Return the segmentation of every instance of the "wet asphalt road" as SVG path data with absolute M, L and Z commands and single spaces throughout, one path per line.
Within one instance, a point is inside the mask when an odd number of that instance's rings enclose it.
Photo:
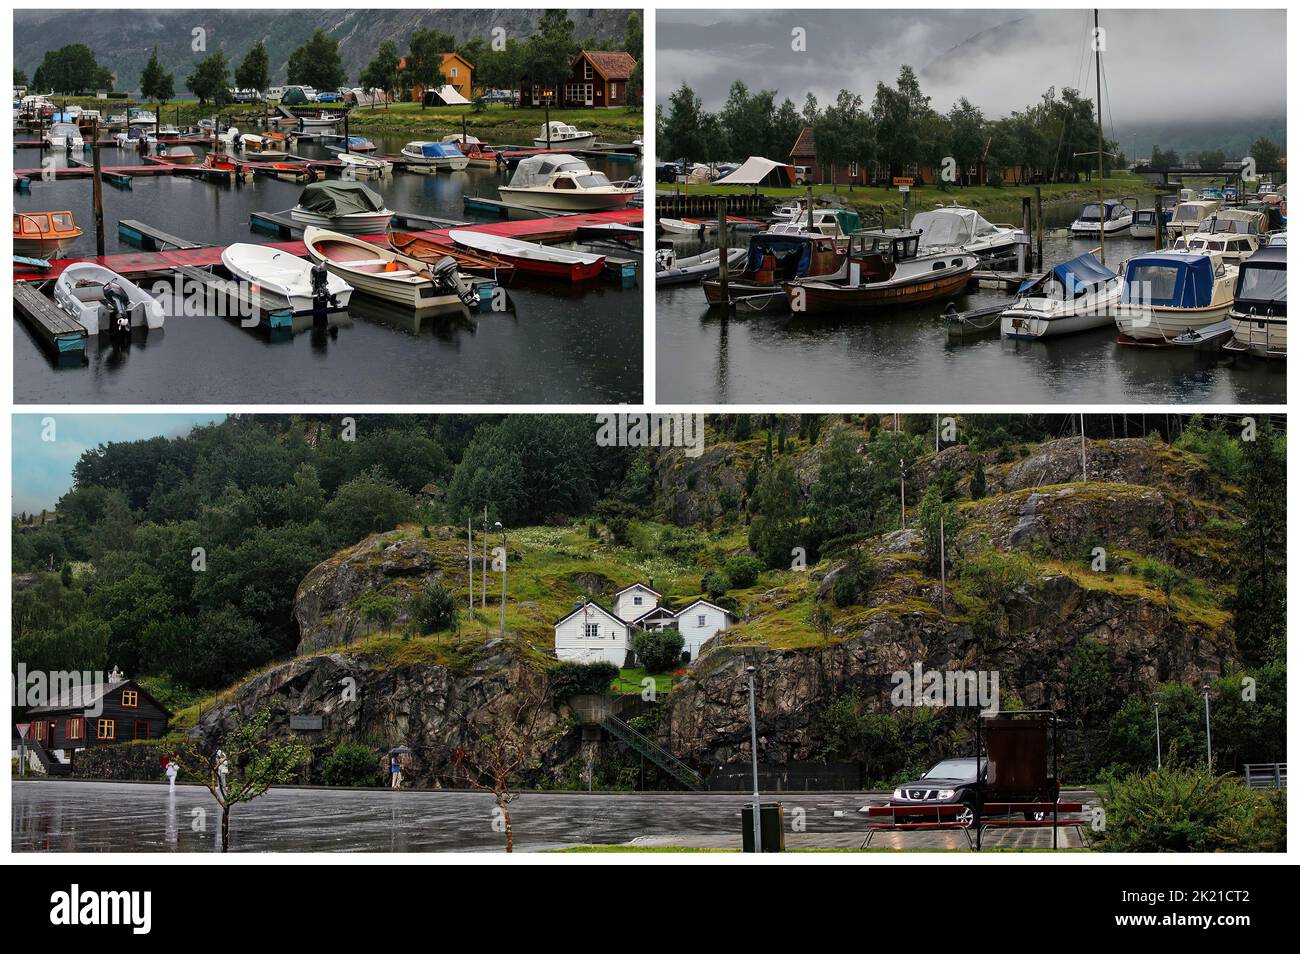
M 494 827 L 494 801 L 490 795 L 470 792 L 281 789 L 231 810 L 232 851 L 405 852 L 502 850 L 505 835 Z M 220 816 L 206 789 L 180 785 L 172 795 L 164 785 L 61 781 L 12 782 L 12 843 L 14 851 L 151 852 L 217 850 Z M 739 842 L 740 808 L 749 797 L 738 793 L 562 793 L 524 793 L 511 805 L 516 850 L 537 851 L 584 844 L 613 845 L 640 839 L 652 844 L 727 845 L 726 835 Z M 807 833 L 819 835 L 816 844 L 856 847 L 865 832 L 865 817 L 857 811 L 865 804 L 883 804 L 884 796 L 853 793 L 781 794 L 788 827 L 801 809 Z M 905 847 L 945 849 L 948 838 L 931 844 L 918 842 Z

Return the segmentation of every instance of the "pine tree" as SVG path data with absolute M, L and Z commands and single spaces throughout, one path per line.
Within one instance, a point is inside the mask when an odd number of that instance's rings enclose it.
M 1257 432 L 1255 440 L 1244 442 L 1243 482 L 1246 519 L 1238 539 L 1236 564 L 1238 571 L 1234 604 L 1234 626 L 1239 654 L 1247 665 L 1283 655 L 1286 623 L 1286 563 L 1285 449 L 1281 440 L 1267 424 Z

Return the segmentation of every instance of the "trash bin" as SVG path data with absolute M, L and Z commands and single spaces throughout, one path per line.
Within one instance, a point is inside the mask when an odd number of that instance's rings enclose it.
M 761 852 L 780 852 L 784 850 L 784 818 L 783 803 L 760 803 Z M 754 852 L 753 805 L 751 801 L 742 806 L 742 824 L 743 852 Z

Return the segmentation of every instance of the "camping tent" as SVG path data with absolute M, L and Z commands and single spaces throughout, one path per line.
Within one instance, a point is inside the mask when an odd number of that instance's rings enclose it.
M 795 183 L 794 167 L 788 164 L 776 162 L 767 158 L 751 156 L 743 164 L 731 174 L 716 180 L 714 185 L 743 185 L 785 187 L 792 187 Z
M 448 106 L 467 105 L 471 102 L 450 85 L 446 85 L 436 90 L 431 89 L 426 91 L 423 104 L 435 106 L 443 105 Z

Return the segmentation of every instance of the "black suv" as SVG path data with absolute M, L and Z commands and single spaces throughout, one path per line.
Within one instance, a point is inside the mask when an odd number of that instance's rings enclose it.
M 902 820 L 954 822 L 961 825 L 969 825 L 973 822 L 976 797 L 976 758 L 945 759 L 928 770 L 919 780 L 896 787 L 889 803 L 894 808 L 914 807 L 918 810 L 913 813 L 897 811 L 895 817 Z M 983 759 L 980 766 L 981 781 L 985 783 L 981 794 L 984 803 L 1023 801 L 1053 802 L 1059 797 L 1059 785 L 1051 778 L 1045 790 L 1036 792 L 1000 790 L 988 783 L 988 761 Z M 938 805 L 962 805 L 964 809 L 955 816 L 936 817 L 934 811 L 925 811 Z M 1044 812 L 1024 812 L 1026 820 L 1042 820 Z

